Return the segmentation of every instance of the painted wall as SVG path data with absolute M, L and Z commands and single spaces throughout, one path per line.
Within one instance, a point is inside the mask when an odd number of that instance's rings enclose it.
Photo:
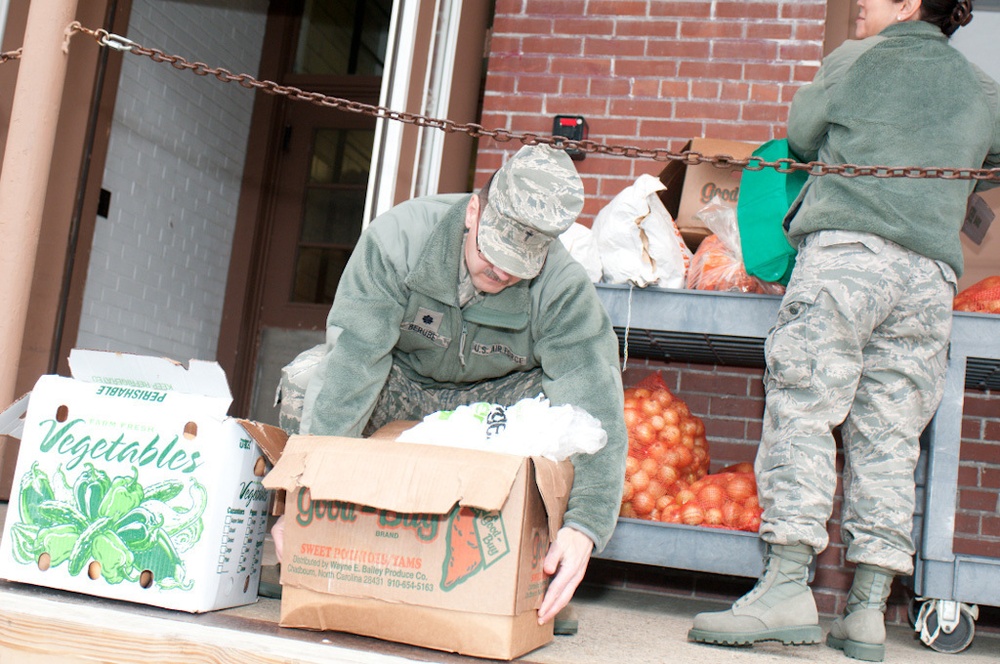
M 214 360 L 254 94 L 235 83 L 226 84 L 138 56 L 125 55 L 102 187 L 112 193 L 109 217 L 97 221 L 77 343 L 78 347 L 163 355 L 182 361 L 193 358 Z M 226 3 L 173 0 L 134 0 L 128 37 L 142 45 L 238 72 L 257 73 L 266 19 L 267 0 L 236 0 Z

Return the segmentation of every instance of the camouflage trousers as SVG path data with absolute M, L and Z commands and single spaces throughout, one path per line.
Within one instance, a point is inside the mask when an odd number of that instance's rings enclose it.
M 915 501 L 914 473 L 919 454 L 919 438 L 942 399 L 956 281 L 953 269 L 872 234 L 825 230 L 808 236 L 800 248 L 776 323 L 765 342 L 765 410 L 761 442 L 755 463 L 762 513 L 761 538 L 775 544 L 805 543 L 821 551 L 828 545 L 827 520 L 832 516 L 837 477 L 834 429 L 840 426 L 844 455 L 841 531 L 849 561 L 877 565 L 904 574 L 912 574 L 914 547 L 911 534 Z
M 368 436 L 382 426 L 396 420 L 419 420 L 427 415 L 440 410 L 453 410 L 459 406 L 477 402 L 485 402 L 511 405 L 522 399 L 537 397 L 542 391 L 542 370 L 538 368 L 525 372 L 515 372 L 495 379 L 482 381 L 459 387 L 427 386 L 412 380 L 394 363 L 362 435 Z M 279 404 L 279 426 L 291 434 L 300 432 L 304 416 L 307 422 L 309 405 L 306 395 L 310 383 L 318 380 L 316 375 L 330 346 L 329 342 L 303 352 L 283 368 L 277 396 Z

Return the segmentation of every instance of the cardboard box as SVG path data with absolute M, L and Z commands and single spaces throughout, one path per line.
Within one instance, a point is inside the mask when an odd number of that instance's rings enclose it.
M 273 471 L 264 478 L 265 488 L 286 490 L 280 625 L 287 627 L 348 632 L 468 655 L 500 659 L 512 659 L 552 641 L 552 623 L 537 625 L 537 610 L 548 584 L 541 565 L 552 534 L 558 532 L 572 482 L 572 466 L 535 458 L 375 439 L 292 436 Z
M 977 244 L 970 239 L 965 233 L 960 234 L 964 257 L 965 269 L 963 276 L 958 281 L 959 290 L 963 290 L 988 277 L 1000 274 L 1000 221 L 995 220 L 1000 217 L 1000 187 L 984 191 L 981 195 L 983 200 L 990 208 L 995 218 L 991 223 L 981 243 Z
M 163 358 L 74 350 L 69 358 L 73 377 L 41 376 L 31 393 L 0 415 L 0 428 L 21 436 L 20 450 L 0 551 L 0 578 L 19 582 L 191 612 L 215 610 L 256 601 L 268 511 L 268 493 L 260 482 L 268 467 L 260 449 L 241 422 L 226 416 L 231 397 L 224 373 L 217 363 L 192 360 L 187 368 Z M 273 459 L 279 450 L 268 450 Z
M 670 161 L 658 176 L 667 188 L 659 193 L 660 198 L 671 215 L 690 249 L 694 251 L 703 239 L 712 232 L 695 216 L 717 195 L 736 210 L 742 169 L 721 168 L 709 163 L 690 166 L 680 161 Z M 738 160 L 750 157 L 759 144 L 704 138 L 695 138 L 688 142 L 681 151 L 698 152 L 706 156 L 727 155 Z

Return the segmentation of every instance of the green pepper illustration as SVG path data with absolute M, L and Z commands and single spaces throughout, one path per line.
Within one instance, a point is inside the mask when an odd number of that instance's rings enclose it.
M 144 489 L 138 481 L 138 470 L 133 466 L 133 476 L 118 476 L 111 483 L 103 497 L 98 508 L 97 517 L 107 517 L 114 522 L 141 504 L 144 498 Z
M 89 525 L 87 529 L 83 531 L 75 543 L 71 551 L 69 559 L 69 573 L 73 576 L 77 576 L 92 557 L 92 551 L 93 543 L 99 534 L 107 528 L 110 520 L 106 517 L 101 517 Z
M 140 552 L 149 549 L 155 543 L 157 534 L 162 526 L 163 519 L 144 507 L 140 506 L 132 510 L 114 525 L 114 531 L 124 544 L 134 552 Z
M 95 519 L 100 516 L 99 509 L 111 485 L 111 481 L 107 473 L 94 467 L 93 464 L 87 463 L 84 470 L 77 479 L 74 485 L 74 492 L 79 510 L 89 519 Z
M 31 564 L 35 562 L 35 556 L 36 544 L 40 528 L 36 525 L 19 522 L 13 524 L 10 530 L 10 534 L 12 538 L 12 553 L 15 561 L 21 564 Z
M 78 533 L 84 531 L 89 524 L 88 519 L 73 506 L 56 500 L 47 500 L 39 504 L 36 509 L 39 515 L 49 524 L 73 524 L 76 528 Z
M 70 559 L 75 546 L 82 532 L 73 524 L 63 524 L 42 529 L 38 532 L 36 542 L 36 550 L 37 554 L 48 553 L 50 557 L 50 566 L 55 567 Z
M 104 530 L 95 535 L 92 546 L 92 556 L 101 566 L 101 574 L 108 583 L 117 584 L 130 577 L 134 564 L 134 554 L 116 533 Z
M 40 469 L 37 460 L 21 480 L 19 490 L 19 514 L 22 522 L 28 524 L 45 525 L 49 523 L 38 511 L 38 507 L 42 502 L 54 500 L 54 495 L 50 481 L 46 473 Z
M 163 502 L 168 502 L 176 497 L 183 490 L 184 486 L 182 482 L 175 480 L 166 480 L 149 486 L 144 489 L 144 501 L 149 500 L 155 500 Z
M 153 545 L 148 549 L 136 554 L 134 563 L 136 568 L 141 571 L 149 570 L 152 574 L 156 584 L 162 588 L 180 588 L 188 591 L 193 586 L 193 582 L 185 582 L 186 571 L 182 560 L 163 529 L 156 530 Z

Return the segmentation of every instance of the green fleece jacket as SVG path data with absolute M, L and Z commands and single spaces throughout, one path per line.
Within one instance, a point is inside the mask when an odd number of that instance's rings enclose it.
M 790 147 L 802 160 L 840 164 L 966 168 L 1000 168 L 1000 86 L 953 48 L 938 28 L 923 21 L 893 24 L 876 36 L 847 42 L 832 52 L 823 62 L 813 82 L 797 91 L 789 113 L 788 138 Z M 785 220 L 790 242 L 796 246 L 804 235 L 827 228 L 874 233 L 927 257 L 947 263 L 961 276 L 963 261 L 959 233 L 975 181 L 961 180 L 824 176 L 811 176 Z M 980 181 L 980 189 L 999 183 Z
M 622 492 L 627 445 L 617 339 L 606 312 L 584 270 L 558 241 L 553 242 L 541 273 L 460 309 L 458 289 L 468 193 L 427 197 L 406 202 L 379 216 L 361 236 L 343 275 L 327 323 L 342 330 L 326 362 L 322 384 L 311 413 L 310 434 L 360 436 L 394 362 L 412 381 L 453 388 L 541 367 L 543 392 L 553 405 L 576 404 L 601 421 L 609 440 L 601 452 L 573 457 L 574 480 L 564 521 L 593 538 L 598 551 L 604 548 L 616 524 Z

